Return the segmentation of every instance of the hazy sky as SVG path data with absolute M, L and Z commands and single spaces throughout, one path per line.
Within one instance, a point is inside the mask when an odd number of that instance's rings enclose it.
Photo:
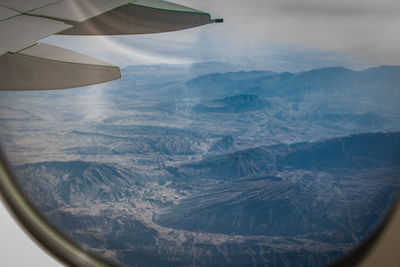
M 49 37 L 48 42 L 86 53 L 118 65 L 170 63 L 188 63 L 214 60 L 239 64 L 248 67 L 279 70 L 298 70 L 324 66 L 341 65 L 358 68 L 385 64 L 392 65 L 400 64 L 400 55 L 398 51 L 400 44 L 400 0 L 382 0 L 378 1 L 366 0 L 297 0 L 293 1 L 285 0 L 175 0 L 174 2 L 210 12 L 214 18 L 224 18 L 224 24 L 213 24 L 182 31 L 159 34 L 113 37 Z

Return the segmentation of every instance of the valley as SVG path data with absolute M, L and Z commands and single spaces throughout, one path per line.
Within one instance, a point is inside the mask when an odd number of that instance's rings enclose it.
M 212 62 L 190 66 L 131 66 L 124 70 L 125 79 L 100 86 L 47 92 L 0 92 L 0 139 L 16 178 L 32 201 L 62 232 L 99 255 L 129 266 L 321 266 L 332 263 L 359 244 L 379 225 L 396 196 L 400 182 L 400 111 L 399 68 L 383 66 L 362 71 L 354 71 L 342 68 L 324 68 L 297 73 L 262 71 L 239 71 L 235 66 Z

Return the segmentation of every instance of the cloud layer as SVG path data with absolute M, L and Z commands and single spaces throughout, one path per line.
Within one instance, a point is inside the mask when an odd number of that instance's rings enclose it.
M 224 24 L 214 24 L 187 30 L 160 34 L 110 37 L 50 37 L 47 42 L 73 49 L 119 65 L 150 64 L 166 63 L 175 64 L 209 61 L 221 61 L 231 63 L 252 65 L 256 68 L 262 67 L 277 70 L 293 70 L 333 65 L 341 65 L 360 68 L 382 64 L 393 65 L 400 65 L 400 54 L 398 50 L 400 43 L 400 2 L 396 0 L 354 0 L 350 1 L 342 0 L 329 1 L 313 0 L 253 0 L 249 1 L 239 0 L 173 0 L 175 2 L 210 12 L 214 18 L 224 18 Z
M 236 0 L 218 0 L 214 1 L 208 0 L 199 1 L 191 0 L 176 0 L 181 3 L 212 11 L 212 13 L 224 17 L 227 28 L 234 29 L 239 40 L 265 40 L 301 45 L 333 52 L 344 53 L 364 59 L 376 64 L 399 64 L 400 58 L 398 51 L 400 44 L 400 2 L 396 0 L 383 0 L 379 1 L 369 0 L 338 0 L 332 1 L 310 0 L 254 0 L 250 1 Z

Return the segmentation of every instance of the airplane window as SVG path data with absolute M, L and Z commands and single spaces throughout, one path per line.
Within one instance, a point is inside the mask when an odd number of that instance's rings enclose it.
M 34 209 L 40 211 L 37 220 L 45 219 L 53 226 L 48 231 L 60 230 L 63 236 L 75 243 L 61 259 L 71 264 L 69 251 L 86 250 L 111 264 L 138 266 L 325 266 L 337 263 L 369 238 L 384 220 L 396 199 L 400 183 L 400 110 L 399 3 L 395 1 L 346 1 L 324 2 L 309 0 L 294 3 L 287 1 L 180 0 L 173 3 L 210 11 L 214 17 L 224 17 L 224 23 L 156 34 L 89 36 L 53 35 L 41 41 L 47 44 L 62 47 L 121 66 L 122 78 L 115 81 L 71 89 L 26 91 L 0 91 L 0 141 L 6 167 Z M 64 74 L 67 80 L 84 79 L 77 71 Z M 72 35 L 89 28 L 82 27 L 70 30 Z M 44 238 L 37 230 L 31 229 L 37 238 Z

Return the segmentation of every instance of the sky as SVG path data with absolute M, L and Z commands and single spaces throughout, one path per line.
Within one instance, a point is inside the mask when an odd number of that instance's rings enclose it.
M 200 27 L 181 31 L 157 34 L 137 35 L 110 37 L 51 36 L 44 41 L 84 53 L 120 66 L 147 64 L 184 64 L 208 61 L 217 61 L 240 65 L 248 69 L 268 69 L 278 71 L 297 71 L 326 66 L 343 66 L 359 69 L 380 65 L 400 65 L 400 54 L 397 49 L 400 45 L 400 0 L 382 0 L 378 1 L 366 0 L 337 0 L 333 1 L 311 0 L 203 0 L 175 0 L 174 2 L 209 12 L 213 18 L 224 18 L 224 23 L 207 25 Z

